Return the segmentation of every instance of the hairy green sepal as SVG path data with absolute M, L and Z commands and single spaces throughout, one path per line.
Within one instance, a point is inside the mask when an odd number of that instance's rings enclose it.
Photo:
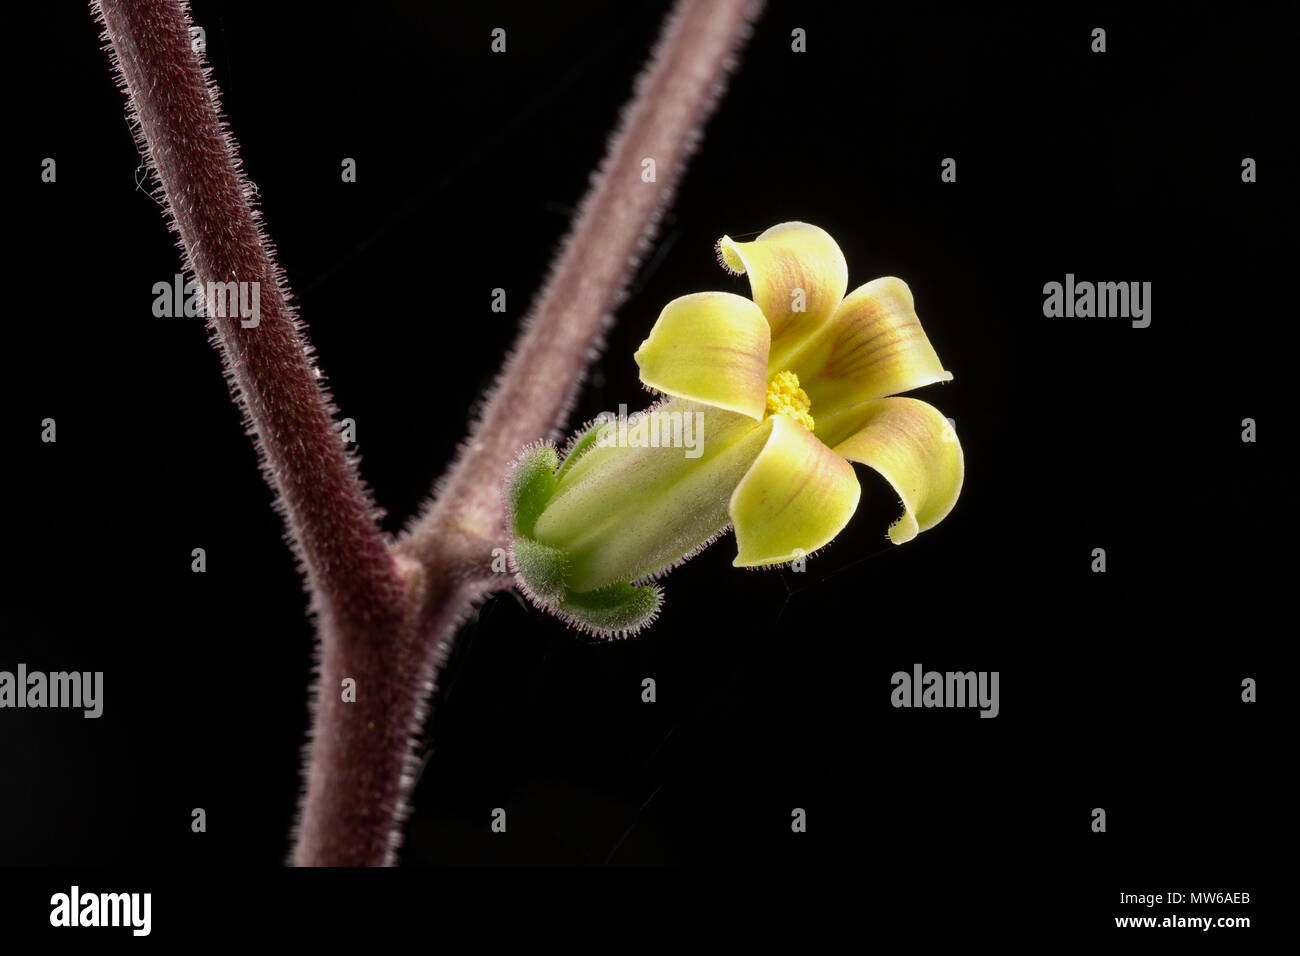
M 512 467 L 506 489 L 512 533 L 511 561 L 520 589 L 533 603 L 587 633 L 603 637 L 621 637 L 634 634 L 655 619 L 662 604 L 662 589 L 653 584 L 638 587 L 628 583 L 618 583 L 582 593 L 569 588 L 570 563 L 564 550 L 541 543 L 532 537 L 535 524 L 556 490 L 559 476 L 598 440 L 602 426 L 594 426 L 578 439 L 561 467 L 555 447 L 548 445 L 538 445 L 523 452 Z

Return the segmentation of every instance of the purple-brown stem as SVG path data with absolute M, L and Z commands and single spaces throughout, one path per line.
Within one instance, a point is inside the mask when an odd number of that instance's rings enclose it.
M 762 5 L 760 0 L 682 0 L 670 15 L 646 71 L 641 75 L 593 188 L 584 199 L 571 234 L 527 320 L 512 357 L 507 362 L 487 406 L 463 446 L 461 457 L 439 484 L 433 501 L 399 544 L 399 550 L 426 564 L 448 540 L 456 540 L 458 549 L 477 549 L 486 567 L 492 545 L 502 544 L 504 514 L 498 480 L 484 480 L 486 476 L 500 476 L 523 445 L 561 429 L 611 313 L 624 299 L 624 286 L 657 232 L 658 217 L 669 202 L 678 179 L 721 92 L 726 77 Z M 645 182 L 643 161 L 654 160 L 655 181 Z
M 475 600 L 510 581 L 491 572 L 491 549 L 500 544 L 505 516 L 499 490 L 507 466 L 520 447 L 561 427 L 610 314 L 622 299 L 624 284 L 653 236 L 656 224 L 762 0 L 681 0 L 635 93 L 596 184 L 479 421 L 425 513 L 392 548 L 378 529 L 371 502 L 335 427 L 332 404 L 318 380 L 306 341 L 219 112 L 216 90 L 190 43 L 188 6 L 181 0 L 96 0 L 140 146 L 155 173 L 171 227 L 178 233 L 186 268 L 198 282 L 257 282 L 261 308 L 255 327 L 236 317 L 208 319 L 236 399 L 243 409 L 305 573 L 319 625 L 319 679 L 313 694 L 315 716 L 293 861 L 305 865 L 373 865 L 393 863 L 415 766 L 414 747 L 447 645 Z M 343 679 L 355 679 L 355 701 L 342 700 Z M 646 157 L 655 161 L 654 182 L 642 177 Z
M 210 281 L 258 283 L 260 312 L 255 321 L 239 316 L 209 318 L 209 327 L 224 356 L 227 378 L 250 427 L 305 572 L 323 626 L 346 637 L 361 640 L 401 619 L 404 589 L 393 558 L 373 517 L 374 510 L 332 417 L 333 408 L 317 381 L 307 342 L 288 298 L 288 290 L 249 199 L 249 191 L 198 57 L 191 47 L 188 12 L 177 0 L 101 0 L 98 9 L 127 95 L 134 126 L 161 188 L 170 225 L 178 235 L 186 269 L 205 289 Z

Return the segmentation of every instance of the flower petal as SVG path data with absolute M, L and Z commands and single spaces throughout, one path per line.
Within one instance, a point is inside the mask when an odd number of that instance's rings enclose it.
M 755 303 L 740 296 L 723 292 L 709 292 L 683 296 L 668 303 L 635 355 L 643 384 L 672 396 L 689 399 L 726 410 L 738 412 L 761 421 L 766 405 L 766 374 L 770 334 L 767 320 Z
M 733 272 L 748 274 L 753 298 L 766 316 L 771 326 L 771 352 L 768 364 L 769 372 L 781 371 L 786 360 L 809 336 L 830 319 L 847 288 L 847 267 L 843 254 L 831 236 L 819 227 L 799 222 L 788 222 L 772 227 L 750 242 L 737 242 L 725 236 L 718 242 L 718 252 L 723 265 Z
M 905 512 L 889 529 L 889 537 L 896 544 L 902 544 L 938 524 L 954 508 L 964 480 L 964 455 L 952 425 L 937 409 L 922 401 L 908 398 L 894 397 L 872 402 L 862 410 L 859 429 L 849 438 L 835 446 L 834 451 L 852 461 L 867 465 L 881 474 L 901 497 Z
M 902 280 L 886 276 L 859 287 L 843 300 L 819 336 L 794 358 L 791 365 L 812 402 L 812 413 L 817 422 L 817 435 L 832 445 L 852 433 L 836 427 L 836 419 L 856 404 L 896 394 L 936 382 L 951 380 L 952 374 L 945 371 L 916 314 L 910 289 Z
M 785 562 L 810 553 L 830 542 L 849 521 L 858 503 L 861 489 L 851 466 L 801 426 L 783 414 L 769 417 L 772 429 L 765 446 L 730 497 L 729 510 L 736 532 L 738 551 L 734 566 L 752 566 Z

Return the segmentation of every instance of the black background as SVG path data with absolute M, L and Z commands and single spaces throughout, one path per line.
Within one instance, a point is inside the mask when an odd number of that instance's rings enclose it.
M 938 926 L 960 913 L 998 940 L 1025 917 L 1067 934 L 1113 929 L 1119 892 L 1250 890 L 1258 937 L 1278 843 L 1283 574 L 1293 564 L 1280 519 L 1292 509 L 1281 449 L 1289 434 L 1291 263 L 1282 259 L 1291 37 L 1272 8 L 1158 6 L 1145 13 L 1089 6 L 955 13 L 900 4 L 773 4 L 761 21 L 586 385 L 572 423 L 644 398 L 631 355 L 666 301 L 692 291 L 748 288 L 716 267 L 711 243 L 795 218 L 821 224 L 841 243 L 853 287 L 882 274 L 903 276 L 952 382 L 916 393 L 955 419 L 969 469 L 959 506 L 939 528 L 898 549 L 883 538 L 898 504 L 884 481 L 860 468 L 865 500 L 849 528 L 802 573 L 734 571 L 729 537 L 668 577 L 663 618 L 640 638 L 602 645 L 581 640 L 508 593 L 490 599 L 463 630 L 437 696 L 401 863 L 682 864 L 682 874 L 761 873 L 768 887 L 825 885 L 873 921 Z M 22 922 L 45 923 L 44 894 L 108 865 L 154 889 L 157 926 L 194 902 L 162 906 L 172 872 L 230 875 L 295 892 L 281 866 L 297 797 L 312 641 L 301 583 L 201 321 L 152 317 L 152 288 L 181 265 L 143 174 L 90 12 L 75 2 L 42 8 L 11 57 L 10 286 L 34 294 L 10 299 L 3 398 L 8 423 L 8 552 L 1 668 L 104 670 L 105 715 L 7 710 L 0 721 L 0 864 L 69 866 L 38 878 Z M 398 533 L 444 468 L 551 260 L 664 13 L 665 4 L 419 4 L 377 0 L 360 6 L 195 2 L 225 110 L 341 414 L 356 419 L 364 476 Z M 1001 716 L 891 708 L 890 675 L 920 662 L 928 668 L 1001 671 Z M 1043 318 L 1042 285 L 1070 273 L 1081 279 L 1153 282 L 1152 324 Z M 507 28 L 508 54 L 488 52 L 494 26 Z M 38 441 L 42 418 L 58 420 L 58 444 Z M 1240 682 L 1257 677 L 1261 701 L 1242 704 Z M 39 182 L 44 156 L 57 158 L 58 184 Z M 508 810 L 508 834 L 489 831 L 492 808 Z M 1108 52 L 1090 53 L 1092 27 L 1107 28 Z M 808 833 L 791 833 L 791 807 L 807 809 Z M 507 289 L 508 314 L 489 311 L 492 288 Z M 191 808 L 206 808 L 208 833 L 190 832 Z M 208 573 L 190 573 L 193 547 L 207 549 Z M 357 159 L 358 182 L 340 182 L 341 158 Z M 957 159 L 958 182 L 940 183 L 942 158 Z M 1107 833 L 1090 832 L 1092 807 L 1107 809 Z M 1258 443 L 1240 441 L 1242 418 L 1258 420 Z M 1245 156 L 1257 159 L 1259 183 L 1241 183 Z M 641 703 L 642 678 L 656 678 L 658 702 Z M 807 53 L 790 52 L 793 27 L 807 30 Z M 1094 547 L 1107 549 L 1107 573 L 1090 572 Z

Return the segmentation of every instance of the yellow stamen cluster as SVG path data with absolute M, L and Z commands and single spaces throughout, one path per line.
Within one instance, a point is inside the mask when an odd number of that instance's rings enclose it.
M 816 424 L 810 413 L 811 402 L 807 394 L 800 386 L 798 376 L 793 372 L 786 369 L 777 373 L 768 383 L 766 394 L 766 409 L 768 414 L 783 414 L 799 423 L 811 432 Z

